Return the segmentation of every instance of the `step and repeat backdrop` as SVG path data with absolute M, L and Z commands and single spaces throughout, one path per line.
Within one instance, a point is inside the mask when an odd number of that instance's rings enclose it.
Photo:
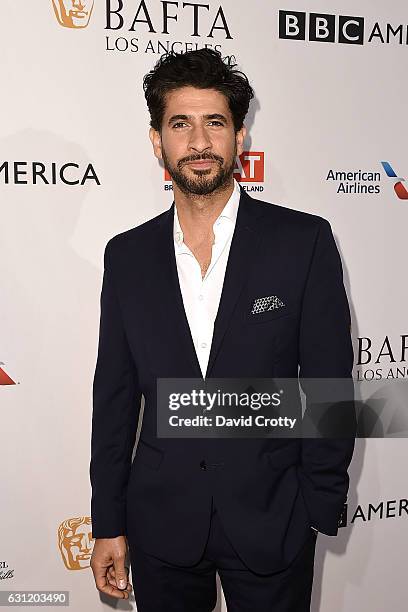
M 153 0 L 2 0 L 0 131 L 0 453 L 1 467 L 0 590 L 68 591 L 72 611 L 108 609 L 109 603 L 98 596 L 89 564 L 93 546 L 90 501 L 89 467 L 92 381 L 96 359 L 104 246 L 109 238 L 166 210 L 172 202 L 171 181 L 153 154 L 148 134 L 149 118 L 141 80 L 166 50 L 182 52 L 207 46 L 236 57 L 239 68 L 247 74 L 256 94 L 246 121 L 248 132 L 244 154 L 236 161 L 235 178 L 256 198 L 320 215 L 329 219 L 343 260 L 344 278 L 352 313 L 356 377 L 358 381 L 408 379 L 407 273 L 408 187 L 407 119 L 408 13 L 407 2 L 294 0 L 290 3 L 274 0 L 205 0 L 192 2 Z M 313 612 L 402 611 L 406 609 L 406 551 L 408 531 L 407 444 L 403 432 L 390 425 L 389 436 L 358 440 L 350 472 L 350 491 L 338 537 L 318 536 L 312 606 Z M 121 609 L 136 609 L 133 601 L 116 604 Z M 217 610 L 226 610 L 221 588 Z

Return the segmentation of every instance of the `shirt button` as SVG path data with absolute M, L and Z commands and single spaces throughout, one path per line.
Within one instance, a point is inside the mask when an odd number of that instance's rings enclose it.
M 201 293 L 198 297 L 199 300 L 203 300 L 204 298 L 204 297 Z
M 207 343 L 203 342 L 201 344 L 201 348 L 206 348 L 207 347 Z

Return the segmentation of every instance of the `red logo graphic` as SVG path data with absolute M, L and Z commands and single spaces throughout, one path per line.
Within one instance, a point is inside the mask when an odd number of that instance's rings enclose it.
M 236 163 L 234 171 L 234 176 L 238 182 L 248 183 L 249 182 L 256 182 L 260 183 L 264 182 L 264 152 L 244 151 L 240 156 L 236 158 Z M 170 181 L 171 179 L 170 175 L 165 168 L 165 181 Z
M 390 163 L 386 161 L 382 161 L 381 163 L 388 177 L 394 180 L 394 190 L 398 198 L 402 200 L 408 200 L 408 191 L 404 185 L 405 179 L 397 175 Z
M 236 166 L 234 172 L 234 176 L 238 182 L 257 182 L 259 183 L 264 182 L 264 152 L 245 151 L 236 159 Z
M 16 384 L 8 375 L 1 366 L 0 369 L 0 385 L 14 385 Z M 0 362 L 0 366 L 4 365 L 4 363 L 2 362 Z

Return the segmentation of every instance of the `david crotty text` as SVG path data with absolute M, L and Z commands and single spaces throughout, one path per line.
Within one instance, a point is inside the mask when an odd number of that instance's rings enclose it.
M 259 427 L 288 427 L 292 430 L 296 422 L 296 418 L 281 417 L 275 418 L 271 418 L 260 415 L 255 416 L 251 415 L 244 417 L 228 418 L 221 415 L 217 415 L 213 417 L 199 415 L 192 418 L 185 418 L 172 415 L 169 419 L 169 424 L 174 427 L 213 427 L 215 424 L 215 427 L 250 427 L 254 426 Z

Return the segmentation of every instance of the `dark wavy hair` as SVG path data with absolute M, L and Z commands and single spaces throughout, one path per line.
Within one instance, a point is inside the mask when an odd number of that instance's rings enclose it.
M 191 86 L 201 89 L 214 89 L 226 96 L 233 119 L 235 131 L 240 130 L 248 110 L 250 101 L 254 96 L 254 92 L 245 74 L 236 69 L 235 56 L 222 57 L 220 52 L 214 49 L 204 48 L 183 53 L 178 53 L 171 51 L 164 53 L 159 59 L 152 70 L 143 77 L 143 87 L 151 119 L 150 126 L 160 133 L 165 110 L 166 94 L 170 92 L 185 86 Z

